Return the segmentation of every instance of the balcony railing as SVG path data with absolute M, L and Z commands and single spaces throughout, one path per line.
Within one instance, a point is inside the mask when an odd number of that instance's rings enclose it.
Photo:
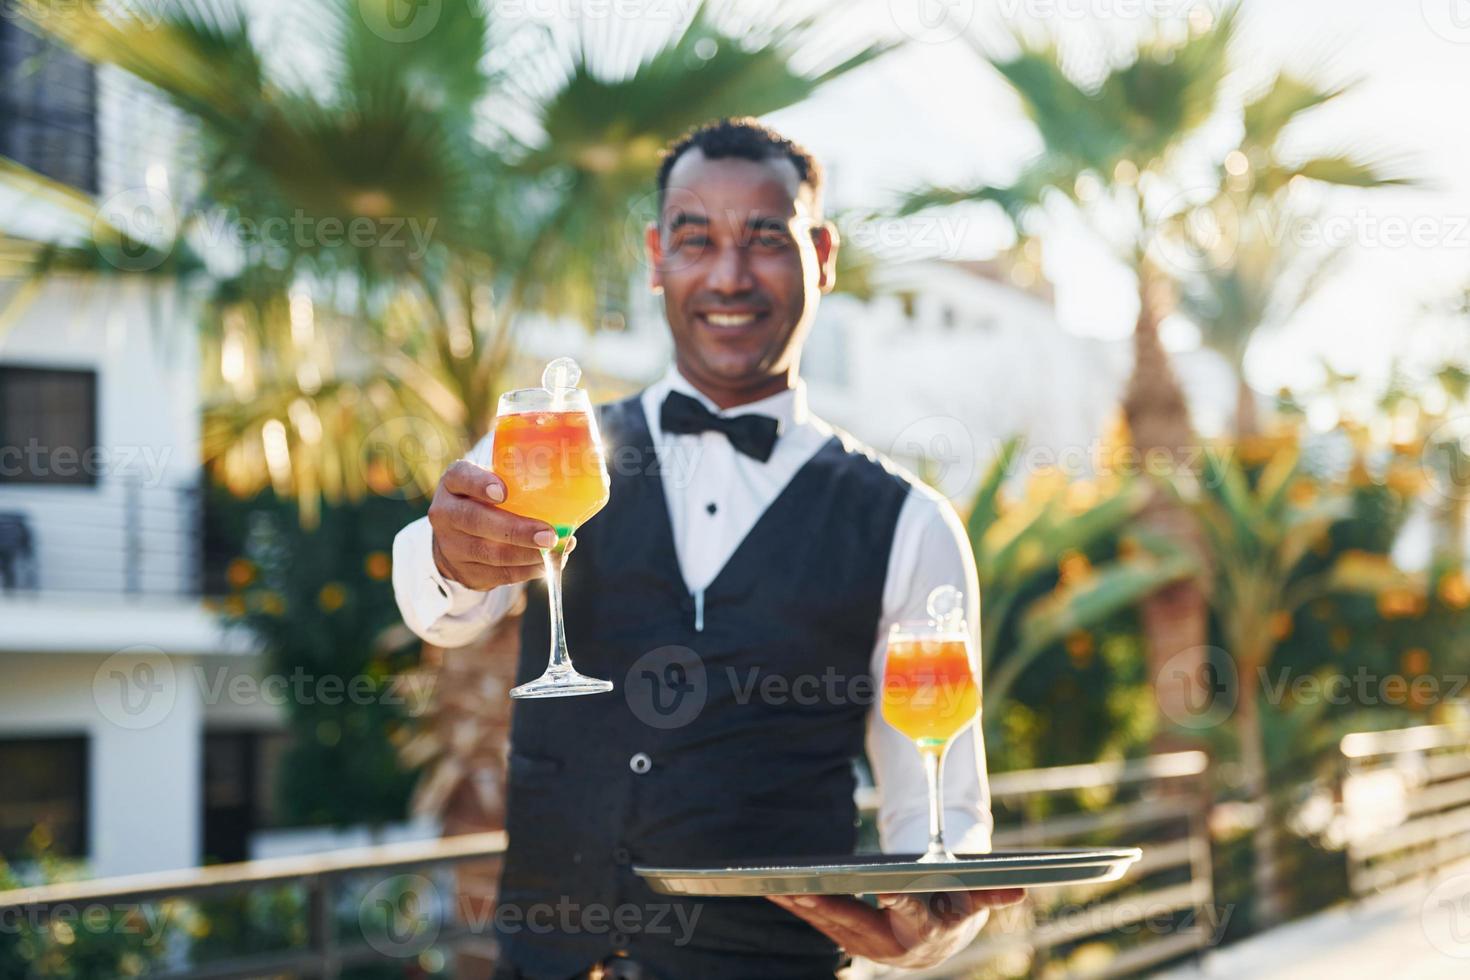
M 1145 858 L 1121 881 L 1032 893 L 1025 906 L 1008 911 L 974 946 L 939 969 L 911 976 L 966 977 L 983 964 L 1024 955 L 1032 975 L 1069 976 L 1062 954 L 1080 944 L 1113 948 L 1112 959 L 1094 976 L 1124 976 L 1203 948 L 1215 940 L 1204 785 L 1206 756 L 1196 751 L 1125 762 L 1000 774 L 991 779 L 997 846 L 1014 847 L 1072 844 L 1138 844 Z M 302 942 L 281 949 L 253 943 L 248 954 L 194 959 L 188 950 L 148 975 L 194 980 L 223 980 L 270 975 L 314 976 L 334 980 L 348 966 L 438 952 L 472 951 L 477 958 L 494 958 L 493 907 L 464 877 L 492 875 L 507 839 L 494 832 L 294 858 L 215 866 L 196 870 L 71 883 L 0 892 L 0 922 L 44 923 L 59 911 L 75 920 L 77 911 L 99 905 L 115 910 L 141 905 L 200 904 L 214 897 L 291 889 L 297 894 Z M 865 793 L 859 806 L 870 815 L 877 800 Z
M 89 486 L 59 486 L 0 483 L 0 591 L 7 593 L 111 594 L 133 596 L 197 596 L 203 592 L 204 546 L 202 494 L 198 485 L 159 485 L 124 477 Z
M 1346 824 L 1346 852 L 1349 884 L 1355 896 L 1362 896 L 1444 868 L 1470 857 L 1470 732 L 1454 726 L 1425 726 L 1391 731 L 1352 733 L 1339 743 L 1344 765 L 1340 792 Z
M 314 856 L 253 861 L 184 871 L 137 875 L 0 891 L 0 924 L 13 933 L 21 923 L 46 923 L 57 918 L 80 923 L 87 910 L 130 911 L 144 905 L 192 904 L 227 895 L 293 888 L 304 890 L 305 942 L 297 946 L 191 963 L 184 957 L 145 974 L 157 980 L 242 980 L 267 976 L 309 976 L 335 980 L 346 967 L 416 955 L 429 948 L 454 951 L 486 931 L 483 923 L 472 929 L 466 923 L 452 881 L 410 875 L 414 872 L 440 873 L 468 863 L 499 859 L 507 840 L 501 831 L 345 850 Z M 350 924 L 368 922 L 367 928 L 344 928 L 343 904 Z M 391 887 L 409 875 L 409 892 Z M 168 913 L 152 916 L 150 921 L 169 920 Z
M 1025 960 L 1027 976 L 1104 978 L 1136 976 L 1149 968 L 1202 951 L 1219 940 L 1207 817 L 1211 803 L 1205 753 L 1189 750 L 1134 760 L 1003 773 L 989 778 L 995 826 L 992 838 L 996 848 L 1043 848 L 1049 846 L 1140 846 L 1144 857 L 1119 881 L 1030 891 L 1023 905 L 1000 911 L 998 924 L 987 929 L 975 944 L 936 969 L 918 972 L 878 971 L 877 976 L 901 976 L 915 980 L 989 975 L 986 968 L 1014 976 L 1017 960 Z M 1085 945 L 1093 953 L 1082 971 L 1069 962 L 1069 952 Z

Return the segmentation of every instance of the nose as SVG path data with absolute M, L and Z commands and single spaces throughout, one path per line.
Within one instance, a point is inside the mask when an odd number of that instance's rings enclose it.
M 730 244 L 719 247 L 709 267 L 706 283 L 708 290 L 721 294 L 740 294 L 750 291 L 754 285 L 750 273 L 746 250 L 737 244 Z

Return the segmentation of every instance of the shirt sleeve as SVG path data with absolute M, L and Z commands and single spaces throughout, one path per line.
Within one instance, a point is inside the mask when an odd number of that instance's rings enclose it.
M 441 575 L 434 560 L 432 528 L 425 516 L 409 524 L 396 535 L 393 547 L 393 582 L 396 601 L 405 624 L 423 640 L 440 647 L 456 647 L 470 644 L 514 608 L 522 590 L 519 583 L 482 592 L 470 589 Z M 488 435 L 465 457 L 481 465 L 488 465 L 490 449 Z
M 887 634 L 894 621 L 927 618 L 926 604 L 929 593 L 939 585 L 952 585 L 963 591 L 971 640 L 978 654 L 980 601 L 977 571 L 965 529 L 948 501 L 926 487 L 914 487 L 902 507 L 892 543 L 880 624 L 872 659 L 873 677 L 880 683 Z M 888 853 L 925 851 L 928 839 L 928 795 L 922 762 L 913 742 L 886 723 L 876 702 L 868 714 L 867 749 L 880 800 L 878 823 L 881 848 Z M 988 852 L 992 827 L 982 736 L 977 721 L 957 737 L 946 754 L 943 772 L 944 829 L 947 846 L 955 852 Z

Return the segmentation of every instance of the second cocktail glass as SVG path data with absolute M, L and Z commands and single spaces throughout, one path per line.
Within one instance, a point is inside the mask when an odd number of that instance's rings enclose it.
M 608 503 L 610 483 L 596 421 L 586 391 L 577 387 L 581 372 L 571 358 L 557 358 L 543 372 L 543 387 L 513 390 L 500 396 L 493 432 L 491 468 L 506 485 L 506 501 L 500 506 L 509 512 L 547 522 L 559 538 L 553 547 L 542 549 L 550 610 L 551 636 L 548 668 L 539 678 L 511 689 L 510 696 L 519 699 L 584 695 L 612 691 L 612 682 L 583 676 L 573 668 L 566 642 L 562 602 L 562 573 L 566 560 L 566 545 L 576 529 Z
M 950 862 L 956 860 L 943 841 L 942 767 L 945 755 L 952 741 L 975 721 L 981 708 L 969 630 L 963 616 L 963 594 L 951 586 L 941 586 L 929 594 L 927 606 L 929 621 L 895 623 L 890 630 L 884 663 L 881 708 L 885 722 L 914 741 L 923 759 L 929 796 L 929 843 L 920 863 Z

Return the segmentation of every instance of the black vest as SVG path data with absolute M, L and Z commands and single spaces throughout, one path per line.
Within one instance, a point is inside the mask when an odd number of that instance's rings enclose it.
M 581 529 L 564 577 L 568 644 L 579 672 L 615 682 L 612 694 L 516 702 L 513 712 L 507 825 L 510 839 L 495 922 L 504 957 L 528 978 L 562 980 L 621 950 L 666 980 L 831 977 L 844 957 L 821 933 L 765 899 L 683 899 L 655 894 L 631 869 L 631 864 L 686 865 L 774 857 L 852 853 L 856 836 L 853 762 L 863 751 L 866 715 L 876 696 L 870 670 L 892 538 L 908 482 L 844 436 L 830 439 L 779 494 L 702 596 L 689 594 L 680 573 L 659 469 L 638 398 L 601 408 L 600 422 L 612 477 L 610 504 Z M 549 640 L 544 587 L 529 595 L 517 683 L 537 677 L 545 667 Z

